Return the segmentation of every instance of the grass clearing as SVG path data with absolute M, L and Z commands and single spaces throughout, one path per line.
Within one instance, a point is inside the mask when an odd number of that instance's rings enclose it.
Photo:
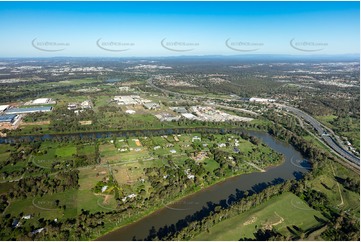
M 70 218 L 76 216 L 76 205 L 78 198 L 78 190 L 73 189 L 60 193 L 44 195 L 45 196 L 30 197 L 25 199 L 19 200 L 12 202 L 6 212 L 14 216 L 18 216 L 20 211 L 24 213 L 25 215 L 30 214 L 37 217 L 43 217 L 47 219 L 53 219 Z M 63 206 L 66 206 L 66 209 L 64 210 Z M 59 203 L 55 202 L 59 199 Z
M 63 146 L 65 147 L 60 147 L 56 149 L 55 155 L 57 155 L 59 157 L 70 157 L 75 154 L 77 150 L 75 146 Z
M 312 180 L 307 183 L 307 187 L 308 186 L 315 190 L 323 193 L 327 196 L 333 207 L 337 208 L 341 208 L 344 210 L 348 210 L 354 217 L 359 217 L 360 209 L 359 205 L 360 203 L 360 198 L 358 193 L 345 189 L 341 184 L 337 182 L 335 176 L 340 177 L 344 179 L 348 177 L 352 179 L 359 179 L 356 174 L 339 164 L 330 162 L 330 163 L 321 169 L 321 174 Z
M 288 192 L 276 197 L 242 214 L 224 221 L 216 225 L 209 229 L 209 232 L 203 232 L 193 239 L 196 240 L 215 240 L 236 241 L 244 237 L 253 239 L 255 238 L 253 234 L 256 230 L 256 228 L 273 227 L 282 234 L 287 236 L 292 234 L 287 227 L 291 227 L 291 232 L 296 233 L 292 227 L 294 225 L 305 231 L 320 224 L 315 218 L 325 219 L 321 214 L 321 213 L 311 208 L 303 201 L 294 194 Z

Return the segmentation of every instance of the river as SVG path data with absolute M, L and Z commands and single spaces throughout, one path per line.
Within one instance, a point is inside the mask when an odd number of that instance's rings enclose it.
M 160 228 L 174 224 L 183 219 L 194 214 L 203 208 L 207 208 L 211 203 L 220 204 L 229 204 L 231 200 L 232 194 L 237 195 L 242 194 L 242 191 L 258 192 L 270 184 L 292 179 L 298 179 L 310 168 L 308 163 L 304 161 L 304 157 L 290 145 L 279 141 L 267 133 L 252 131 L 247 131 L 248 134 L 258 137 L 267 145 L 278 152 L 284 154 L 285 162 L 278 166 L 269 168 L 264 172 L 257 172 L 241 175 L 231 178 L 195 193 L 170 205 L 166 205 L 161 209 L 147 216 L 136 222 L 118 229 L 99 238 L 99 240 L 145 240 L 151 231 L 156 231 Z

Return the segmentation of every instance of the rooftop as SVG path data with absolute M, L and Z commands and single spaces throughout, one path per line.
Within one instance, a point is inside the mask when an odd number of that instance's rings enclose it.
M 0 112 L 2 112 L 6 110 L 9 106 L 10 105 L 0 105 Z
M 45 104 L 49 102 L 51 100 L 48 98 L 40 98 L 33 100 L 33 102 L 31 103 L 36 104 Z
M 52 110 L 52 107 L 45 107 L 41 106 L 39 107 L 35 107 L 19 108 L 15 108 L 9 109 L 6 111 L 4 112 L 7 114 L 13 114 L 26 113 L 43 112 L 47 112 Z
M 6 114 L 4 115 L 0 115 L 0 122 L 12 122 L 15 118 L 17 115 L 15 114 Z

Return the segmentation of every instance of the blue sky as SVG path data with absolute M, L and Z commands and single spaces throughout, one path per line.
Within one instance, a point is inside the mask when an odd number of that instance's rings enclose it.
M 0 57 L 35 57 L 58 56 L 109 56 L 113 57 L 144 56 L 205 55 L 272 54 L 358 54 L 360 44 L 360 2 L 354 2 L 105 2 L 0 2 Z

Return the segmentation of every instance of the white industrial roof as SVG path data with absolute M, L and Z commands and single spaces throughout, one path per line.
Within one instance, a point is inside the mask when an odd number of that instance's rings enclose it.
M 0 105 L 0 112 L 2 112 L 8 108 L 10 106 L 8 105 Z
M 191 119 L 196 117 L 196 116 L 190 113 L 182 113 L 181 115 L 185 117 L 186 118 Z
M 36 99 L 31 103 L 36 104 L 40 104 L 47 103 L 49 100 L 49 98 L 40 98 Z

